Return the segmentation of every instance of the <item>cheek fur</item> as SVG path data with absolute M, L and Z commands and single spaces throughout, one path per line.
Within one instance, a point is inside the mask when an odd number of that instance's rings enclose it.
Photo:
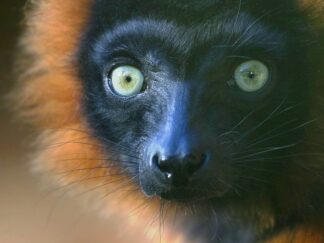
M 130 179 L 120 174 L 116 169 L 107 165 L 104 161 L 114 162 L 114 156 L 107 155 L 100 140 L 94 138 L 81 111 L 83 109 L 81 103 L 84 93 L 81 87 L 74 58 L 78 50 L 79 44 L 87 24 L 93 0 L 82 0 L 75 2 L 56 0 L 48 0 L 44 1 L 33 1 L 29 3 L 28 17 L 26 30 L 21 40 L 21 49 L 23 58 L 31 62 L 23 62 L 21 80 L 13 94 L 13 102 L 18 110 L 19 118 L 40 129 L 37 141 L 38 152 L 33 155 L 33 168 L 43 173 L 52 175 L 52 180 L 57 187 L 75 185 L 79 185 L 82 191 L 92 190 L 100 185 L 105 185 L 94 193 L 100 196 L 93 195 L 100 204 L 103 212 L 125 212 L 125 217 L 128 218 L 128 213 L 145 203 L 142 193 L 136 193 L 136 188 L 130 183 L 125 183 Z M 152 201 L 151 208 L 143 209 L 141 217 L 144 226 L 154 212 L 158 210 L 156 202 Z M 139 233 L 138 237 L 144 241 L 148 238 L 160 242 L 155 235 L 158 226 L 153 226 L 148 232 L 151 236 Z M 181 242 L 182 236 L 169 232 L 162 242 Z M 135 228 L 140 227 L 135 216 L 128 222 Z M 103 195 L 112 193 L 114 195 L 102 200 Z M 127 198 L 127 200 L 120 201 L 120 198 Z M 62 177 L 62 173 L 67 175 Z

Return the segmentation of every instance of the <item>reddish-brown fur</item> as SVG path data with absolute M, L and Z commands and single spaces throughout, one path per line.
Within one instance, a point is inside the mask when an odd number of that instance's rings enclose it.
M 31 123 L 39 129 L 40 133 L 37 144 L 38 148 L 32 164 L 36 170 L 49 172 L 53 175 L 54 181 L 63 186 L 69 187 L 80 184 L 86 189 L 96 191 L 103 195 L 114 194 L 105 198 L 103 204 L 106 211 L 125 212 L 126 217 L 131 211 L 143 204 L 143 196 L 137 192 L 129 182 L 129 178 L 121 178 L 113 168 L 107 169 L 101 160 L 104 156 L 100 150 L 100 144 L 93 138 L 89 134 L 83 118 L 80 113 L 80 96 L 82 92 L 75 68 L 75 58 L 76 49 L 87 20 L 90 6 L 92 0 L 67 1 L 63 0 L 48 0 L 44 1 L 32 1 L 26 20 L 26 32 L 21 40 L 21 44 L 23 53 L 19 59 L 23 72 L 20 83 L 15 91 L 14 98 L 19 109 L 20 119 Z M 156 211 L 156 203 L 151 202 L 151 206 L 144 212 L 140 214 L 144 226 L 151 222 L 151 211 Z M 147 238 L 156 237 L 157 230 L 152 226 Z M 134 222 L 139 226 L 139 222 L 134 215 L 129 221 Z M 176 242 L 179 237 L 174 235 L 171 240 Z M 125 190 L 116 190 L 122 186 L 129 187 Z
M 20 59 L 23 70 L 22 80 L 15 94 L 22 119 L 27 121 L 39 128 L 40 134 L 37 153 L 34 159 L 34 166 L 40 170 L 50 172 L 57 181 L 62 185 L 82 184 L 85 188 L 91 188 L 101 185 L 106 185 L 100 188 L 102 195 L 114 191 L 105 202 L 107 210 L 116 211 L 128 211 L 143 203 L 146 199 L 128 182 L 129 178 L 122 178 L 112 169 L 106 168 L 100 159 L 104 156 L 96 139 L 90 136 L 80 111 L 80 98 L 82 94 L 82 89 L 76 74 L 75 63 L 74 59 L 78 44 L 88 18 L 90 6 L 93 0 L 33 0 L 27 16 L 26 23 L 26 31 L 21 41 L 23 53 Z M 301 227 L 293 231 L 288 230 L 268 242 L 270 243 L 320 243 L 324 242 L 324 224 Z M 300 5 L 308 11 L 308 15 L 315 26 L 323 25 L 324 2 L 320 0 L 303 0 Z M 149 218 L 156 209 L 157 203 L 152 201 L 151 206 L 146 213 L 139 215 L 143 224 L 147 224 L 149 220 L 145 221 L 145 215 Z M 172 240 L 166 238 L 165 242 L 181 242 L 181 237 L 174 234 Z M 122 183 L 127 184 L 130 190 L 118 190 Z M 65 172 L 68 176 L 62 176 L 61 172 Z M 97 168 L 90 171 L 89 168 Z M 122 196 L 124 200 L 119 200 Z

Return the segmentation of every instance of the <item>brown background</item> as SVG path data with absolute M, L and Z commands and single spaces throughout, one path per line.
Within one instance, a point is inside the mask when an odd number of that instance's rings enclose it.
M 94 243 L 137 242 L 125 237 L 125 232 L 130 230 L 124 225 L 111 219 L 100 219 L 97 213 L 85 206 L 78 197 L 71 197 L 59 191 L 54 191 L 41 190 L 42 186 L 40 178 L 32 174 L 28 165 L 28 156 L 27 143 L 32 140 L 29 129 L 23 127 L 17 122 L 6 108 L 7 104 L 5 96 L 12 88 L 15 81 L 12 75 L 15 71 L 12 65 L 13 56 L 19 51 L 15 47 L 20 33 L 24 0 L 1 0 L 0 9 L 0 243 Z M 122 234 L 122 239 L 118 238 L 118 234 Z

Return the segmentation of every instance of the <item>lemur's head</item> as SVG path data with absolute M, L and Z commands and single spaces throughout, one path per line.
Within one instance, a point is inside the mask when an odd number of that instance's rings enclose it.
M 190 1 L 125 1 L 97 1 L 92 11 L 91 20 L 81 45 L 78 58 L 80 76 L 83 82 L 83 111 L 94 134 L 105 147 L 109 163 L 114 163 L 137 183 L 146 196 L 158 196 L 166 200 L 194 202 L 235 197 L 247 198 L 263 194 L 270 195 L 275 189 L 276 181 L 283 177 L 282 168 L 291 161 L 303 142 L 306 127 L 310 126 L 314 121 L 309 112 L 313 82 L 311 62 L 308 58 L 306 41 L 312 38 L 292 1 Z

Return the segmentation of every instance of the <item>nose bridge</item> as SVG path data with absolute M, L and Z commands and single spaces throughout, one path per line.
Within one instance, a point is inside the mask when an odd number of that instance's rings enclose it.
M 189 142 L 191 138 L 190 132 L 188 128 L 189 120 L 188 121 L 189 114 L 190 102 L 189 98 L 190 86 L 185 83 L 178 83 L 174 88 L 172 94 L 170 98 L 167 102 L 167 112 L 165 115 L 165 122 L 162 122 L 160 129 L 157 136 L 157 141 L 159 148 L 158 150 L 164 155 L 183 155 L 187 153 L 190 148 Z
M 179 83 L 173 87 L 168 98 L 162 117 L 158 131 L 152 140 L 148 147 L 147 159 L 143 163 L 151 173 L 152 176 L 160 186 L 160 195 L 175 188 L 179 188 L 187 185 L 195 180 L 204 170 L 206 164 L 208 164 L 209 156 L 208 152 L 198 145 L 197 140 L 199 137 L 192 129 L 191 118 L 195 112 L 192 108 L 194 104 L 193 97 L 194 93 L 189 83 Z M 151 186 L 145 189 L 149 194 L 156 193 Z

